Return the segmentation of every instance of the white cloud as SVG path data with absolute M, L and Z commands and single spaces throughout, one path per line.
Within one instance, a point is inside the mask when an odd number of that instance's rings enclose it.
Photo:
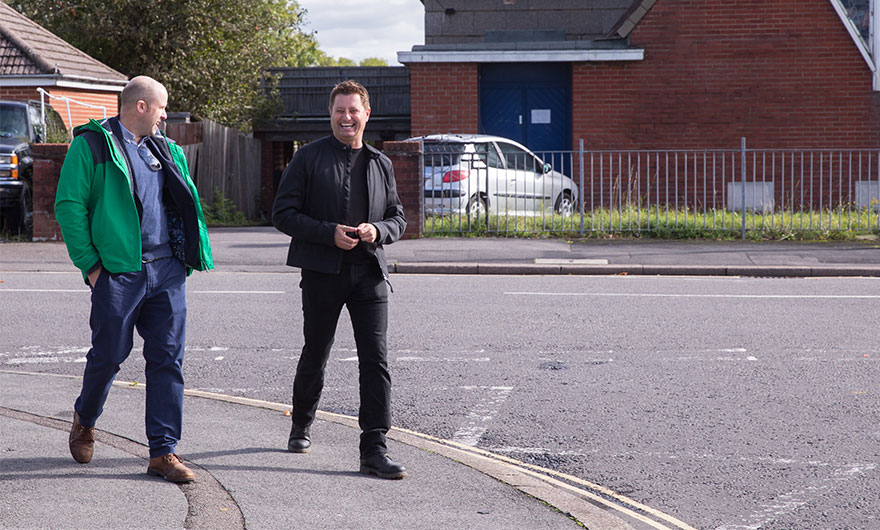
M 315 31 L 320 48 L 326 53 L 334 57 L 346 57 L 357 62 L 368 57 L 378 57 L 386 60 L 389 65 L 397 65 L 397 51 L 409 51 L 413 45 L 424 44 L 424 7 L 420 0 L 335 0 L 331 2 L 324 0 L 298 0 L 299 5 L 307 10 L 305 31 Z

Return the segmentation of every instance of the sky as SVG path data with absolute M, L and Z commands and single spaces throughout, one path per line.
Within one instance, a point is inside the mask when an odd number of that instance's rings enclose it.
M 321 50 L 334 58 L 345 57 L 358 62 L 367 57 L 378 57 L 386 60 L 389 66 L 398 66 L 397 51 L 409 51 L 413 45 L 424 44 L 424 7 L 420 0 L 297 0 L 298 4 L 307 10 L 304 31 L 317 31 L 316 36 Z

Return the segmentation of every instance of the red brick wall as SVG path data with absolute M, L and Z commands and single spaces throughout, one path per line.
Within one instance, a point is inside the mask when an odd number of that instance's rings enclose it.
M 683 1 L 659 0 L 632 34 L 632 45 L 645 48 L 645 59 L 638 62 L 577 63 L 573 64 L 573 146 L 583 137 L 587 148 L 738 148 L 743 135 L 750 146 L 766 148 L 880 148 L 880 97 L 872 91 L 871 72 L 828 0 L 717 0 Z
M 107 117 L 118 114 L 118 93 L 51 87 L 43 88 L 53 96 L 65 96 L 86 104 L 106 107 Z M 40 101 L 40 96 L 35 87 L 2 87 L 0 91 L 0 99 L 31 100 Z M 74 126 L 87 122 L 89 118 L 99 119 L 103 118 L 104 114 L 101 109 L 94 109 L 70 102 L 70 109 L 71 119 Z M 47 104 L 51 104 L 58 113 L 64 122 L 66 127 L 70 128 L 67 111 L 67 102 L 47 97 L 43 98 Z
M 10 87 L 0 87 L 0 99 L 15 100 L 39 100 L 40 96 L 35 87 L 21 87 L 14 86 Z
M 72 89 L 53 88 L 47 90 L 52 96 L 65 96 L 87 104 L 106 107 L 106 117 L 115 116 L 118 112 L 118 93 L 112 92 L 97 92 Z M 71 121 L 73 126 L 81 125 L 91 119 L 101 119 L 105 116 L 101 109 L 94 109 L 70 102 Z M 71 123 L 68 123 L 67 102 L 58 100 L 51 100 L 52 105 L 59 114 L 67 127 L 71 128 Z
M 408 238 L 420 237 L 422 231 L 421 220 L 422 187 L 421 166 L 421 154 L 419 142 L 391 141 L 385 141 L 383 147 L 383 152 L 392 160 L 399 198 L 404 207 L 404 213 L 407 220 L 407 227 L 403 237 Z
M 411 97 L 411 131 L 413 136 L 417 136 L 435 133 L 478 133 L 478 65 L 471 63 L 414 63 L 409 65 L 410 69 Z
M 34 160 L 33 183 L 33 241 L 62 239 L 61 231 L 54 214 L 54 205 L 59 177 L 61 168 L 68 149 L 68 144 L 36 144 L 32 145 Z

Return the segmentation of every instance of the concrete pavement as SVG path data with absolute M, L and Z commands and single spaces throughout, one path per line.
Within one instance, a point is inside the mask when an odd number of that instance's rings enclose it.
M 162 529 L 167 528 L 242 529 L 321 528 L 485 528 L 489 529 L 578 528 L 575 519 L 596 522 L 595 528 L 630 528 L 627 523 L 573 494 L 526 473 L 526 469 L 404 431 L 392 432 L 388 454 L 406 465 L 410 476 L 397 482 L 358 473 L 358 438 L 356 419 L 321 413 L 312 430 L 314 447 L 308 454 L 289 454 L 285 448 L 291 418 L 283 413 L 289 406 L 190 392 L 185 399 L 184 437 L 177 450 L 198 475 L 193 484 L 179 486 L 145 474 L 148 455 L 143 432 L 144 386 L 121 382 L 113 388 L 104 413 L 99 420 L 95 456 L 89 464 L 77 464 L 66 449 L 73 402 L 81 383 L 79 378 L 0 371 L 0 528 Z M 534 498 L 548 498 L 547 505 Z M 571 512 L 571 517 L 553 505 Z
M 819 242 L 683 241 L 640 240 L 636 239 L 570 241 L 550 239 L 474 238 L 424 238 L 400 241 L 385 248 L 392 273 L 532 274 L 626 274 L 804 276 L 880 276 L 880 239 L 839 242 Z M 297 272 L 284 264 L 290 239 L 270 226 L 244 228 L 213 228 L 210 232 L 217 270 L 251 272 Z M 62 242 L 25 243 L 0 243 L 0 270 L 70 271 L 72 267 Z
M 187 391 L 183 440 L 177 450 L 198 474 L 194 484 L 178 486 L 146 474 L 147 447 L 143 429 L 143 385 L 118 382 L 99 421 L 95 457 L 89 465 L 75 464 L 67 449 L 67 437 L 80 378 L 0 370 L 0 527 L 7 528 L 406 528 L 577 528 L 579 523 L 594 529 L 691 528 L 681 521 L 593 484 L 423 434 L 396 429 L 389 433 L 391 456 L 405 465 L 411 476 L 399 482 L 358 474 L 357 419 L 321 412 L 313 430 L 313 451 L 294 455 L 285 451 L 289 405 Z M 567 242 L 554 240 L 435 238 L 401 241 L 386 248 L 394 273 L 547 274 L 694 274 L 798 276 L 880 276 L 880 246 L 874 241 L 839 243 L 796 243 L 612 241 Z M 269 227 L 211 229 L 217 271 L 296 272 L 283 264 L 289 239 Z M 0 243 L 0 281 L 4 271 L 72 271 L 63 243 Z

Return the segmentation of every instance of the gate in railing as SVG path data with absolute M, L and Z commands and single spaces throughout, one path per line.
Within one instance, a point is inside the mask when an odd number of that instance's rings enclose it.
M 581 150 L 561 152 L 506 152 L 500 143 L 460 142 L 424 143 L 423 232 L 552 233 L 601 233 L 685 231 L 703 232 L 734 231 L 745 237 L 748 231 L 880 231 L 880 150 L 797 150 L 748 149 L 743 138 L 741 149 L 594 151 Z

